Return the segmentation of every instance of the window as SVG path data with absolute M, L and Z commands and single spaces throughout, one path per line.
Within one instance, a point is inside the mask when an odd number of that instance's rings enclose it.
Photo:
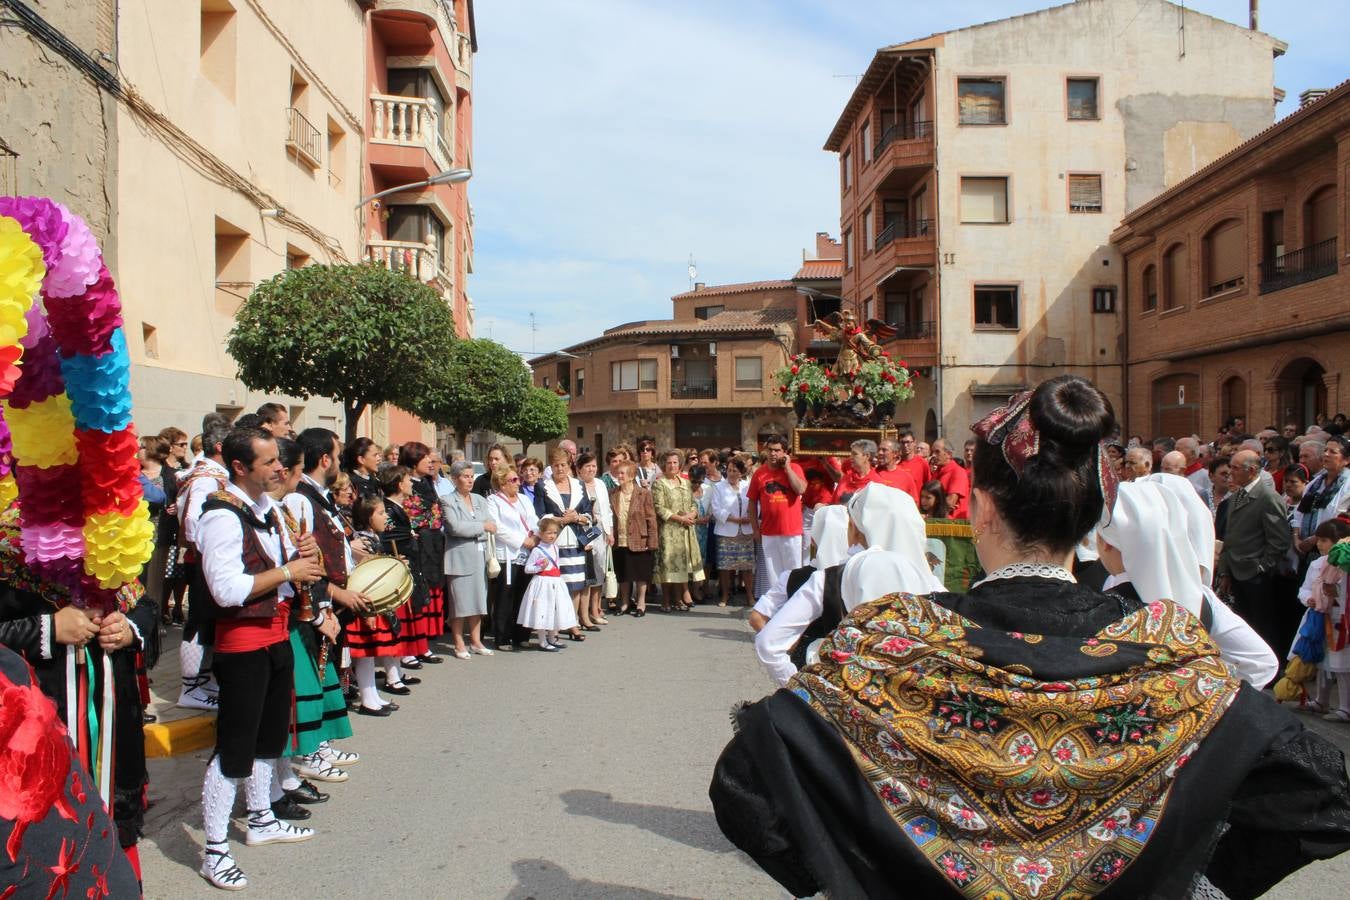
M 584 438 L 584 426 L 577 426 L 576 433 L 576 439 L 580 440 Z
M 327 119 L 327 151 L 328 179 L 331 187 L 339 188 L 342 184 L 346 163 L 346 134 L 344 128 L 330 115 Z
M 1284 224 L 1284 210 L 1278 209 L 1265 212 L 1262 219 L 1262 232 L 1263 236 L 1262 255 L 1262 261 L 1272 263 L 1285 254 Z
M 1069 196 L 1069 212 L 1074 213 L 1102 213 L 1102 176 L 1098 174 L 1070 174 L 1068 178 Z
M 576 369 L 575 378 L 575 395 L 580 398 L 584 396 L 584 369 Z
M 233 101 L 235 92 L 237 30 L 235 9 L 225 0 L 201 0 L 200 13 L 200 25 L 199 64 L 201 73 L 219 89 L 227 98 Z
M 550 376 L 543 376 L 543 387 L 548 389 L 551 385 Z
M 901 336 L 904 336 L 903 327 L 906 323 L 907 296 L 903 293 L 886 293 L 884 304 L 884 321 L 902 328 Z
M 453 272 L 449 253 L 453 243 L 446 240 L 446 227 L 429 207 L 414 205 L 392 205 L 388 207 L 387 231 L 389 240 L 417 244 L 430 244 L 436 256 L 436 267 L 445 272 Z M 412 264 L 409 274 L 429 281 L 433 273 L 428 267 L 425 271 L 406 255 L 395 262 L 391 256 L 391 266 L 401 270 L 405 265 Z
M 215 272 L 214 295 L 216 310 L 219 314 L 233 318 L 242 302 L 252 290 L 250 253 L 252 240 L 247 232 L 217 217 L 215 221 Z
M 958 99 L 959 125 L 1006 125 L 1005 104 L 1005 93 L 1006 83 L 1004 78 L 958 78 Z
M 451 156 L 451 147 L 454 133 L 453 106 L 445 97 L 431 70 L 426 68 L 389 68 L 387 72 L 388 95 L 424 99 L 435 118 L 436 133 L 447 156 Z
M 852 269 L 854 265 L 854 253 L 852 233 L 850 229 L 843 233 L 845 257 L 845 265 L 846 269 Z
M 851 188 L 852 184 L 851 150 L 845 150 L 841 157 L 842 178 L 843 188 L 846 191 Z
M 1099 80 L 1095 78 L 1068 78 L 1067 83 L 1068 115 L 1069 120 L 1095 120 L 1099 118 L 1098 107 L 1098 92 Z
M 305 267 L 311 263 L 311 257 L 298 248 L 290 244 L 286 244 L 286 269 L 296 269 Z
M 1188 257 L 1185 244 L 1174 244 L 1163 256 L 1163 270 L 1164 292 L 1162 299 L 1164 310 L 1173 309 L 1185 304 L 1188 298 L 1186 287 L 1187 279 Z
M 975 325 L 978 329 L 1016 330 L 1018 326 L 1018 286 L 1006 286 L 992 285 L 990 286 L 977 286 L 974 293 L 975 301 Z
M 638 390 L 655 390 L 657 385 L 657 365 L 656 360 L 652 359 L 638 360 Z
M 142 322 L 143 340 L 143 344 L 145 355 L 149 359 L 156 359 L 159 357 L 157 333 L 157 329 L 148 323 Z
M 1007 198 L 1008 179 L 1004 177 L 962 177 L 960 181 L 960 214 L 962 223 L 991 224 L 1000 224 L 1009 222 Z
M 864 210 L 862 215 L 863 219 L 863 252 L 866 253 L 873 251 L 874 236 L 873 210 L 870 206 Z
M 612 390 L 616 392 L 621 391 L 632 391 L 637 390 L 638 372 L 637 360 L 632 361 L 611 363 L 612 381 Z
M 1157 271 L 1156 266 L 1150 264 L 1145 267 L 1142 274 L 1143 290 L 1143 299 L 1142 310 L 1147 311 L 1156 310 L 1158 303 L 1158 294 Z
M 1305 246 L 1311 246 L 1337 236 L 1337 202 L 1335 185 L 1328 185 L 1315 193 L 1305 204 Z
M 758 357 L 736 357 L 735 362 L 735 388 L 740 389 L 762 389 L 762 359 Z
M 694 311 L 694 315 L 696 319 L 706 320 L 722 313 L 725 309 L 725 305 L 709 305 L 711 306 L 696 307 Z
M 1247 248 L 1243 223 L 1239 220 L 1231 219 L 1220 223 L 1208 232 L 1203 241 L 1203 261 L 1205 284 L 1205 296 L 1212 296 L 1244 285 Z
M 871 128 L 870 121 L 865 121 L 862 126 L 860 134 L 860 140 L 862 152 L 862 156 L 864 164 L 870 163 L 872 159 L 873 150 L 871 138 Z
M 1113 286 L 1093 287 L 1092 292 L 1092 305 L 1094 313 L 1114 313 L 1116 309 L 1117 288 Z
M 864 322 L 873 318 L 874 303 L 873 298 L 869 297 L 863 301 L 862 308 L 862 318 Z

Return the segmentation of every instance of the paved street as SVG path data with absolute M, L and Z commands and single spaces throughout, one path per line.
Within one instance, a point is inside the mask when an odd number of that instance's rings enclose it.
M 688 614 L 626 618 L 560 654 L 506 654 L 425 668 L 423 683 L 391 719 L 353 718 L 356 736 L 347 744 L 364 755 L 348 783 L 331 786 L 332 799 L 309 820 L 322 834 L 307 844 L 250 848 L 237 844 L 238 861 L 250 877 L 250 893 L 281 897 L 690 898 L 780 898 L 784 893 L 728 845 L 718 830 L 705 794 L 713 763 L 729 736 L 728 709 L 737 700 L 760 696 L 770 688 L 749 647 L 750 632 L 740 611 L 701 607 Z M 152 808 L 142 849 L 148 898 L 220 897 L 196 875 L 201 845 L 199 796 L 205 753 L 152 762 Z M 1268 896 L 1292 899 L 1331 897 L 1326 885 L 1347 883 L 1350 859 L 1308 867 Z M 1350 730 L 1316 723 L 1345 747 Z

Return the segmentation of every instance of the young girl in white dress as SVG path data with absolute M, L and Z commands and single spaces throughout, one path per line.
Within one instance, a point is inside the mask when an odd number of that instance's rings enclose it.
M 1315 698 L 1303 707 L 1313 712 L 1324 713 L 1323 718 L 1329 721 L 1343 723 L 1350 722 L 1350 637 L 1347 633 L 1346 610 L 1346 573 L 1328 563 L 1327 556 L 1333 545 L 1350 534 L 1350 528 L 1336 518 L 1320 524 L 1314 533 L 1319 554 L 1309 567 L 1297 598 L 1305 605 L 1323 611 L 1333 624 L 1332 633 L 1328 637 L 1325 656 L 1319 664 Z M 1332 706 L 1332 684 L 1334 680 L 1337 691 L 1336 704 Z
M 553 653 L 564 648 L 557 639 L 560 631 L 577 627 L 578 623 L 571 596 L 563 580 L 559 560 L 559 551 L 555 544 L 563 525 L 558 518 L 547 516 L 539 520 L 538 527 L 540 542 L 531 550 L 524 567 L 526 573 L 534 575 L 525 590 L 518 619 L 518 625 L 535 631 L 539 649 Z

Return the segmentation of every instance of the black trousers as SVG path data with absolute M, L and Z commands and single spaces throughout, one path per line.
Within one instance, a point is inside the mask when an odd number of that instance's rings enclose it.
M 226 777 L 241 778 L 251 775 L 254 760 L 278 758 L 284 754 L 288 739 L 294 683 L 294 659 L 289 639 L 283 639 L 262 649 L 237 653 L 215 652 L 213 670 L 220 687 L 217 720 L 216 751 L 220 758 L 221 771 Z
M 517 625 L 521 603 L 526 586 L 531 576 L 526 575 L 522 564 L 509 563 L 511 575 L 511 585 L 506 585 L 507 565 L 503 566 L 502 571 L 488 582 L 488 597 L 489 617 L 494 643 L 498 647 L 514 644 L 525 644 L 530 638 L 530 631 Z
M 1283 640 L 1284 628 L 1278 602 L 1275 578 L 1270 574 L 1262 574 L 1248 580 L 1231 579 L 1234 609 L 1266 642 L 1279 657 L 1286 653 L 1291 642 Z

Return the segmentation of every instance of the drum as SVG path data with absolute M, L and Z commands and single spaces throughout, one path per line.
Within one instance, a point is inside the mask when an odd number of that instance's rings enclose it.
M 411 597 L 413 589 L 413 576 L 408 564 L 401 559 L 390 556 L 374 556 L 363 561 L 352 570 L 347 581 L 347 588 L 369 598 L 373 611 L 377 614 L 389 613 L 396 609 Z

